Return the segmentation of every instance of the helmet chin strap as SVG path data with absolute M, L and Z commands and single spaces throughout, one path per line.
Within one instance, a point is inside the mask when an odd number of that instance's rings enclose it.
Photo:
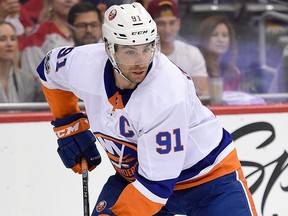
M 133 81 L 132 81 L 124 75 L 122 71 L 121 71 L 117 65 L 116 64 L 116 68 L 112 62 L 113 67 L 116 71 L 116 72 L 122 76 L 125 80 L 129 82 L 134 83 Z

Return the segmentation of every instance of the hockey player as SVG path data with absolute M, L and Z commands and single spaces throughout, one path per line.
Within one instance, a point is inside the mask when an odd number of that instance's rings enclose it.
M 182 214 L 187 215 L 223 216 L 227 215 L 240 216 L 256 215 L 255 207 L 240 165 L 231 135 L 224 129 L 212 112 L 202 105 L 196 94 L 192 79 L 180 70 L 164 55 L 159 52 L 159 44 L 156 25 L 142 5 L 137 3 L 110 6 L 106 11 L 102 28 L 104 43 L 73 47 L 65 47 L 57 48 L 49 52 L 37 69 L 43 85 L 43 90 L 55 119 L 52 123 L 58 139 L 58 152 L 66 167 L 81 174 L 80 161 L 83 156 L 89 163 L 90 171 L 100 163 L 101 159 L 95 144 L 95 136 L 103 147 L 117 173 L 110 177 L 101 192 L 92 215 L 142 216 Z M 78 108 L 78 98 L 84 101 L 87 117 Z

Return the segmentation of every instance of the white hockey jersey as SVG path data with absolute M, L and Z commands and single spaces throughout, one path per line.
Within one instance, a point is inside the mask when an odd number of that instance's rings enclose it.
M 209 109 L 203 106 L 196 94 L 192 80 L 172 63 L 162 54 L 154 60 L 144 81 L 132 90 L 121 90 L 116 87 L 111 64 L 105 51 L 104 44 L 93 44 L 77 47 L 61 47 L 49 52 L 37 69 L 42 82 L 45 94 L 55 118 L 61 118 L 78 112 L 77 104 L 79 98 L 84 102 L 91 129 L 105 150 L 112 164 L 117 172 L 131 183 L 129 187 L 134 188 L 141 197 L 146 197 L 151 203 L 151 207 L 156 204 L 164 205 L 171 194 L 176 190 L 192 187 L 198 185 L 234 171 L 240 167 L 235 148 L 230 134 L 222 128 L 218 120 Z M 137 199 L 134 194 L 124 189 L 123 193 L 127 193 L 125 199 Z

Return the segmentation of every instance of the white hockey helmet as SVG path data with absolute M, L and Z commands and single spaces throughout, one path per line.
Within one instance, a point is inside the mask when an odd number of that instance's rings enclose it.
M 139 45 L 155 41 L 157 36 L 157 29 L 155 21 L 151 18 L 150 14 L 146 10 L 140 3 L 135 2 L 131 4 L 114 5 L 107 9 L 104 16 L 104 22 L 102 26 L 102 32 L 104 40 L 107 40 L 109 43 L 123 45 Z
M 134 46 L 147 44 L 151 43 L 151 53 L 145 51 L 147 59 L 147 64 L 151 63 L 155 57 L 157 57 L 160 52 L 160 46 L 159 37 L 157 34 L 157 29 L 155 21 L 151 18 L 150 14 L 146 10 L 140 3 L 135 2 L 131 4 L 113 5 L 107 9 L 104 15 L 104 22 L 102 26 L 102 33 L 104 41 L 108 44 L 108 55 L 111 62 L 114 68 L 123 78 L 131 82 L 123 73 L 118 66 L 118 63 L 131 65 L 125 61 L 121 62 L 118 58 L 115 57 L 115 45 Z M 136 62 L 131 64 L 137 64 Z

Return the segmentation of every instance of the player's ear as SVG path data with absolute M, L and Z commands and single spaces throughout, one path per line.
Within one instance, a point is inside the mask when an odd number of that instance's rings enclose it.
M 107 42 L 105 42 L 105 50 L 108 55 L 109 52 L 109 47 Z
M 109 47 L 108 42 L 106 38 L 104 38 L 105 48 L 106 53 L 109 55 Z
M 112 45 L 109 45 L 108 40 L 105 38 L 104 37 L 105 49 L 106 53 L 109 55 L 110 52 L 111 54 L 110 50 L 111 52 L 110 47 Z

